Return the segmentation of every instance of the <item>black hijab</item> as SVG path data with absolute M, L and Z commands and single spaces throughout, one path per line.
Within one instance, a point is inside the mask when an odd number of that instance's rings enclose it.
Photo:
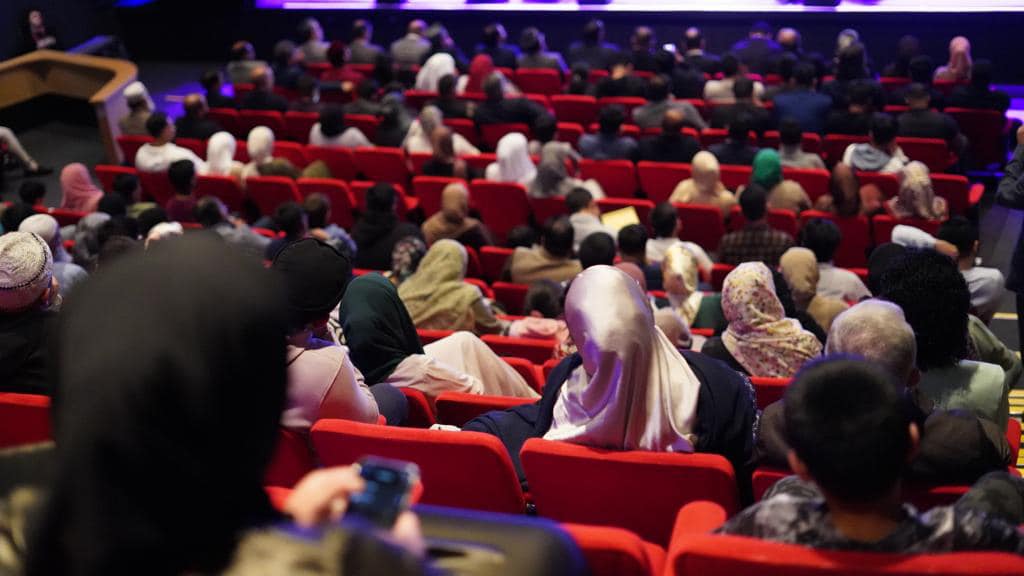
M 262 488 L 262 476 L 274 450 L 286 387 L 284 294 L 270 273 L 215 238 L 197 235 L 159 243 L 148 251 L 125 256 L 84 284 L 62 311 L 58 335 L 53 415 L 58 469 L 48 506 L 30 551 L 27 574 L 173 574 L 219 571 L 229 560 L 240 532 L 276 519 Z
M 354 279 L 349 285 L 341 302 L 339 317 L 352 360 L 362 373 L 368 385 L 376 384 L 386 379 L 407 356 L 424 353 L 413 323 L 394 286 L 380 274 L 367 274 Z

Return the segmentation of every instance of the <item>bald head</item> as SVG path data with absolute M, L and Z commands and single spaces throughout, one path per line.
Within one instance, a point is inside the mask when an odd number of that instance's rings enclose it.
M 906 320 L 902 309 L 894 303 L 876 299 L 869 299 L 859 303 L 840 314 L 834 319 L 828 335 L 825 350 L 825 355 L 838 353 L 857 355 L 882 367 L 901 383 L 911 385 L 915 374 L 916 342 L 913 330 Z
M 777 33 L 776 41 L 785 49 L 789 51 L 795 51 L 799 50 L 801 42 L 801 37 L 799 32 L 793 28 L 787 28 L 789 27 L 780 29 Z
M 193 93 L 186 96 L 183 102 L 183 107 L 187 117 L 194 118 L 200 118 L 206 115 L 207 109 L 207 105 L 204 97 L 200 94 Z
M 427 28 L 427 25 L 425 21 L 418 19 L 410 21 L 407 27 L 407 33 L 423 36 Z

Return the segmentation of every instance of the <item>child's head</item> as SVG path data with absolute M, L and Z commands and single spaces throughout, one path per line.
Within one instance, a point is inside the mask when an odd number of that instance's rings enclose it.
M 846 504 L 869 503 L 889 495 L 899 480 L 909 455 L 916 446 L 917 430 L 905 417 L 895 383 L 883 369 L 855 357 L 833 355 L 806 365 L 787 388 L 784 401 L 785 433 L 790 447 L 789 464 L 798 474 L 812 478 L 828 499 Z
M 956 247 L 960 258 L 972 258 L 976 255 L 978 248 L 979 236 L 979 232 L 976 226 L 967 219 L 961 216 L 956 216 L 951 218 L 940 227 L 937 234 L 938 238 L 947 242 Z
M 654 210 L 650 213 L 650 221 L 651 227 L 654 231 L 656 238 L 671 238 L 677 236 L 679 223 L 677 209 L 670 202 L 662 202 L 655 206 Z
M 540 280 L 531 284 L 526 294 L 523 311 L 524 315 L 555 319 L 562 315 L 562 288 L 558 283 L 551 280 Z

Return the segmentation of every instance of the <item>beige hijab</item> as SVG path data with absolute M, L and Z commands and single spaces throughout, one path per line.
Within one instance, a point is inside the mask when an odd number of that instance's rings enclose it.
M 816 294 L 819 277 L 819 271 L 816 257 L 812 251 L 806 248 L 794 247 L 787 250 L 780 259 L 780 268 L 784 278 L 790 289 L 795 304 L 798 310 L 805 310 L 825 331 L 829 329 L 835 317 L 849 307 L 845 303 L 837 299 L 820 296 Z
M 703 295 L 698 291 L 699 273 L 699 266 L 692 252 L 681 243 L 677 243 L 667 249 L 662 262 L 663 286 L 673 307 L 688 325 L 692 324 L 699 310 Z
M 570 333 L 583 360 L 582 365 L 572 372 L 560 391 L 554 407 L 553 424 L 543 438 L 612 449 L 672 452 L 693 452 L 696 438 L 693 432 L 696 422 L 700 381 L 673 344 L 655 325 L 653 313 L 640 287 L 625 273 L 612 267 L 600 265 L 589 268 L 574 279 L 567 296 L 565 310 Z
M 452 240 L 444 239 L 437 242 L 427 251 L 416 272 L 400 286 L 398 292 L 415 326 L 419 329 L 464 330 L 474 331 L 475 325 L 473 306 L 482 296 L 478 288 L 463 282 L 467 263 L 467 253 L 462 245 Z
M 456 239 L 468 231 L 479 225 L 479 221 L 468 217 L 469 205 L 469 193 L 464 184 L 457 181 L 446 186 L 442 192 L 441 203 L 441 210 L 433 215 L 423 224 L 422 229 L 427 244 L 431 245 L 442 239 Z
M 670 202 L 677 203 L 686 203 L 700 205 L 709 205 L 717 207 L 722 211 L 724 217 L 728 216 L 733 206 L 737 204 L 735 196 L 726 188 L 720 179 L 720 164 L 714 155 L 706 151 L 696 153 L 692 161 L 692 174 L 690 178 L 679 183 L 670 197 Z
M 889 209 L 896 218 L 920 218 L 928 220 L 938 220 L 944 217 L 946 209 L 946 203 L 944 199 L 936 197 L 930 176 L 928 167 L 920 161 L 914 161 L 907 164 L 903 169 L 900 175 L 900 186 L 898 195 L 889 201 Z

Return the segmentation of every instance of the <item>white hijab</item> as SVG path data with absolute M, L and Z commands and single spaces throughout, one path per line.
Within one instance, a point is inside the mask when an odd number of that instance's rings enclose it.
M 146 102 L 148 110 L 155 111 L 155 105 L 149 94 L 147 89 L 143 83 L 139 81 L 134 81 L 125 87 L 124 96 L 128 101 L 138 100 L 142 100 Z
M 553 424 L 543 438 L 612 449 L 669 452 L 693 452 L 696 440 L 694 430 L 700 382 L 676 348 L 655 324 L 653 313 L 639 285 L 625 273 L 613 267 L 601 265 L 589 268 L 575 278 L 566 298 L 565 317 L 571 335 L 584 362 L 573 371 L 561 389 L 554 408 Z
M 454 76 L 458 75 L 454 59 L 451 55 L 443 52 L 435 54 L 428 59 L 421 68 L 416 77 L 415 84 L 415 89 L 418 90 L 437 92 L 439 82 L 442 77 L 450 74 Z
M 262 164 L 272 159 L 275 136 L 273 132 L 270 128 L 263 126 L 257 126 L 250 131 L 247 140 L 247 151 L 252 164 Z
M 496 149 L 497 163 L 490 166 L 496 166 L 496 170 L 488 170 L 488 172 L 497 172 L 495 180 L 503 182 L 514 182 L 529 186 L 535 178 L 537 171 L 528 151 L 528 141 L 524 135 L 515 131 L 505 135 L 498 142 Z
M 407 152 L 414 153 L 433 153 L 433 147 L 431 136 L 434 130 L 443 125 L 443 114 L 436 106 L 425 106 L 422 110 L 417 118 L 411 125 L 404 141 L 403 146 Z
M 207 146 L 207 152 L 208 174 L 226 176 L 230 175 L 234 165 L 234 156 L 237 144 L 235 138 L 229 133 L 225 131 L 221 131 L 212 135 L 208 141 Z

